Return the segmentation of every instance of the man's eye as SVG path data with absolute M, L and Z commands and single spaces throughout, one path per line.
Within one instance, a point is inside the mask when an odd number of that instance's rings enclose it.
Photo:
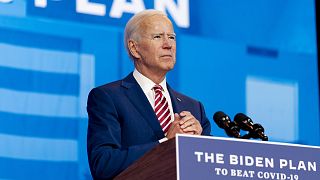
M 162 37 L 160 35 L 156 35 L 152 38 L 154 39 L 158 39 Z
M 174 40 L 177 38 L 174 36 L 169 36 L 169 39 Z

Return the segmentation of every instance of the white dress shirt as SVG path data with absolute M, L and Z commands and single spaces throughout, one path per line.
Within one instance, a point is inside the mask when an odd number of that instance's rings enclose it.
M 136 69 L 135 69 L 133 73 L 133 75 L 136 80 L 142 89 L 148 100 L 153 109 L 155 108 L 155 93 L 153 89 L 153 87 L 157 84 L 142 74 Z M 163 94 L 168 102 L 168 104 L 170 111 L 171 119 L 171 123 L 174 119 L 174 114 L 171 100 L 170 95 L 168 91 L 166 82 L 166 78 L 158 85 L 161 85 L 164 91 L 163 90 Z M 166 138 L 164 138 L 158 141 L 161 143 L 168 139 Z

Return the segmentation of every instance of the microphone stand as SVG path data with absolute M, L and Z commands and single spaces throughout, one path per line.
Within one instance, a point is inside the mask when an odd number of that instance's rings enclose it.
M 268 141 L 268 136 L 264 135 L 263 137 L 257 137 L 256 135 L 252 135 L 252 133 L 248 132 L 250 133 L 248 133 L 244 135 L 239 137 L 241 139 L 252 139 L 250 138 L 257 139 L 261 139 L 263 141 Z
M 250 133 L 248 133 L 242 136 L 240 136 L 240 139 L 248 139 L 252 138 L 252 137 Z

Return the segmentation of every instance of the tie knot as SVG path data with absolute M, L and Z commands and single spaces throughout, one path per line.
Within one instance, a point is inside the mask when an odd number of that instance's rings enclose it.
M 163 89 L 161 85 L 155 85 L 153 88 L 155 92 L 159 92 L 160 90 L 160 93 Z

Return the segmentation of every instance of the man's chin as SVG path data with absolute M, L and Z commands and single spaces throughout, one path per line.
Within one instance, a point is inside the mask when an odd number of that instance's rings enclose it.
M 174 62 L 171 62 L 167 64 L 166 67 L 167 70 L 172 70 L 174 68 L 175 64 Z
M 173 59 L 172 61 L 164 63 L 161 65 L 161 69 L 165 71 L 169 71 L 173 69 L 175 65 L 175 61 Z
M 170 66 L 166 67 L 166 71 L 168 72 L 172 70 L 174 68 L 174 64 L 173 66 Z

